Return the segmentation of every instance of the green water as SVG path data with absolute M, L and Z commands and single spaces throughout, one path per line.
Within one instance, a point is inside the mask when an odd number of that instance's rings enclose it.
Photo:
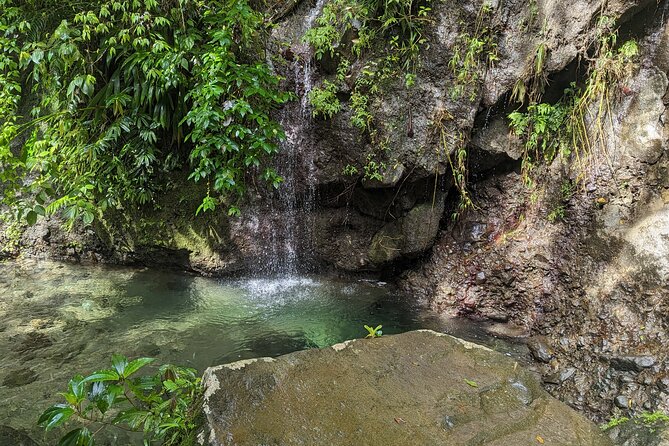
M 162 361 L 188 365 L 202 371 L 207 366 L 260 356 L 275 356 L 302 349 L 328 346 L 343 340 L 365 336 L 364 324 L 383 324 L 383 333 L 390 334 L 421 328 L 431 328 L 478 340 L 481 332 L 470 325 L 448 324 L 427 310 L 411 304 L 412 299 L 403 296 L 390 285 L 373 281 L 344 281 L 322 277 L 287 277 L 271 279 L 220 280 L 154 270 L 87 266 L 41 261 L 0 262 L 0 383 L 0 424 L 25 430 L 44 444 L 51 444 L 34 424 L 40 412 L 57 400 L 56 392 L 63 390 L 70 377 L 77 373 L 87 373 L 105 366 L 114 351 L 131 357 L 152 356 Z

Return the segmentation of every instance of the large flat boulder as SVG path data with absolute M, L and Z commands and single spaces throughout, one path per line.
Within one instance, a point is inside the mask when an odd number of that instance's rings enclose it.
M 355 340 L 324 349 L 302 351 L 275 358 L 260 358 L 210 368 L 205 371 L 205 428 L 199 443 L 210 445 L 491 445 L 515 446 L 532 445 L 611 445 L 610 440 L 594 425 L 569 407 L 548 395 L 540 386 L 534 376 L 508 357 L 483 347 L 449 336 L 425 330 L 373 339 Z

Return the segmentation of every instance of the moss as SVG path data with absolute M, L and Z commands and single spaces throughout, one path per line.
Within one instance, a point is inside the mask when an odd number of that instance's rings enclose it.
M 146 248 L 161 248 L 180 251 L 188 251 L 190 257 L 205 258 L 215 257 L 217 253 L 225 244 L 229 217 L 223 212 L 213 212 L 196 216 L 196 210 L 205 192 L 203 187 L 189 183 L 185 178 L 176 178 L 172 190 L 161 196 L 155 210 L 124 209 L 107 211 L 97 222 L 96 231 L 110 250 L 118 252 L 134 252 Z

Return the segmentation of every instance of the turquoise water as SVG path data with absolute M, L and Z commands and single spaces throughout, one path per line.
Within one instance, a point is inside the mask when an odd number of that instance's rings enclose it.
M 347 281 L 315 276 L 227 280 L 213 279 L 157 270 L 87 266 L 41 261 L 0 262 L 0 377 L 0 424 L 26 430 L 35 438 L 49 444 L 35 423 L 40 412 L 58 399 L 56 393 L 63 390 L 70 377 L 77 373 L 85 374 L 105 366 L 114 351 L 132 357 L 154 356 L 160 361 L 192 366 L 201 371 L 207 366 L 261 356 L 275 356 L 302 349 L 328 346 L 347 339 L 365 336 L 364 324 L 383 324 L 384 334 L 391 334 L 421 328 L 432 328 L 480 341 L 481 331 L 470 324 L 449 324 L 424 308 L 418 307 L 389 284 L 373 281 Z M 121 437 L 116 444 L 128 444 Z

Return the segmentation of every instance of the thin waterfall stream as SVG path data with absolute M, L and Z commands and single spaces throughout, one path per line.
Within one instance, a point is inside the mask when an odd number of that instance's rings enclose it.
M 279 121 L 285 130 L 286 138 L 276 159 L 276 169 L 284 181 L 276 192 L 276 196 L 270 199 L 269 209 L 264 207 L 262 212 L 269 215 L 269 219 L 273 222 L 260 268 L 259 273 L 266 276 L 273 276 L 277 275 L 295 277 L 301 272 L 308 271 L 312 253 L 313 218 L 316 202 L 316 181 L 314 175 L 314 153 L 307 148 L 314 147 L 310 140 L 313 136 L 311 110 L 308 98 L 308 94 L 313 87 L 314 70 L 312 49 L 305 43 L 294 44 L 291 50 L 295 56 L 292 65 L 294 92 L 298 99 L 287 104 L 280 112 Z M 312 27 L 325 4 L 325 0 L 318 0 L 302 23 L 300 33 L 302 34 Z

